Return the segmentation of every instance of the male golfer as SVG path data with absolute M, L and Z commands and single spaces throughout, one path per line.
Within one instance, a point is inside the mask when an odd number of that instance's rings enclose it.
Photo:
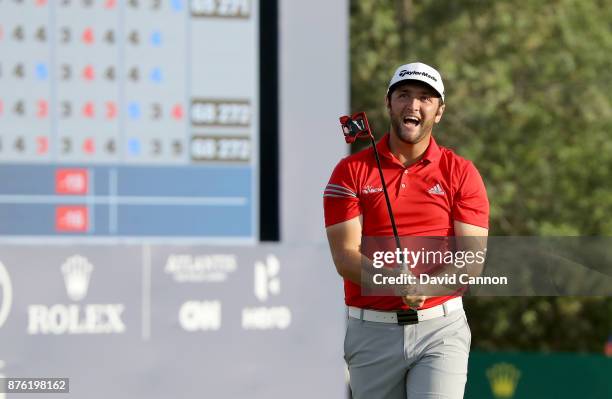
M 360 249 L 362 236 L 385 237 L 393 236 L 373 149 L 369 148 L 341 160 L 335 168 L 324 192 L 325 221 L 330 248 L 337 271 L 344 279 L 345 297 L 349 318 L 344 347 L 345 359 L 349 367 L 351 388 L 354 399 L 463 398 L 471 337 L 460 296 L 361 296 L 362 255 Z M 445 110 L 443 81 L 437 70 L 425 64 L 417 62 L 398 67 L 390 81 L 385 101 L 390 121 L 390 131 L 376 145 L 400 236 L 487 236 L 489 207 L 484 184 L 473 163 L 438 145 L 432 135 L 432 129 L 441 119 Z M 415 317 L 404 317 L 409 312 Z

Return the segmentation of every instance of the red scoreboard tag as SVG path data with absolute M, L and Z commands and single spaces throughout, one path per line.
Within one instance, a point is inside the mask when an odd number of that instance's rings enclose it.
M 61 232 L 85 232 L 89 229 L 88 216 L 88 210 L 86 206 L 60 206 L 56 208 L 56 231 Z
M 57 194 L 72 195 L 86 195 L 88 190 L 88 176 L 87 169 L 57 169 L 55 176 L 55 189 Z

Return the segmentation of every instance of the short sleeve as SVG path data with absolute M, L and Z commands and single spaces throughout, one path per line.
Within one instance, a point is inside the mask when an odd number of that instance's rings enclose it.
M 350 165 L 346 158 L 338 163 L 333 172 L 323 194 L 323 199 L 325 222 L 326 227 L 349 220 L 361 214 L 361 210 L 357 186 L 354 176 L 350 168 Z
M 468 162 L 461 174 L 459 181 L 459 185 L 456 191 L 453 203 L 452 218 L 457 221 L 485 228 L 489 227 L 489 203 L 484 183 L 478 171 L 472 162 Z

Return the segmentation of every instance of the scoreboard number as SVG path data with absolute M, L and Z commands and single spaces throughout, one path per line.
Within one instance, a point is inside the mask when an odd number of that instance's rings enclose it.
M 250 138 L 246 137 L 222 137 L 194 136 L 191 140 L 190 153 L 192 161 L 219 161 L 242 162 L 249 162 L 251 153 Z
M 47 40 L 47 36 L 45 27 L 42 27 L 42 26 L 37 29 L 35 36 L 39 41 L 44 42 Z
M 72 110 L 71 103 L 67 101 L 63 101 L 61 104 L 61 117 L 63 118 L 67 118 L 71 116 Z
M 151 106 L 151 119 L 156 120 L 161 118 L 162 114 L 162 108 L 160 104 L 158 103 L 153 103 Z
M 109 139 L 106 143 L 105 148 L 107 153 L 112 154 L 114 154 L 116 151 L 116 144 L 114 139 Z
M 62 145 L 61 152 L 64 154 L 69 154 L 72 150 L 72 141 L 71 139 L 67 137 L 63 137 L 61 140 Z
M 172 144 L 173 155 L 177 156 L 181 155 L 183 151 L 183 145 L 182 141 L 178 140 L 174 140 Z
M 17 41 L 23 41 L 25 36 L 24 30 L 22 26 L 21 25 L 17 25 L 13 31 L 13 38 Z
M 195 17 L 213 17 L 236 18 L 250 18 L 251 0 L 191 0 L 190 5 L 191 15 Z
M 65 44 L 69 43 L 71 39 L 71 33 L 70 29 L 66 27 L 62 27 L 60 31 L 60 41 Z
M 20 100 L 16 102 L 14 108 L 14 113 L 19 116 L 23 116 L 25 113 L 25 106 L 24 101 Z
M 16 64 L 13 70 L 13 74 L 16 78 L 21 79 L 25 77 L 25 73 L 23 64 L 21 63 L 17 63 L 19 64 Z
M 191 121 L 193 126 L 232 126 L 249 127 L 251 122 L 251 107 L 248 100 L 216 100 L 194 99 L 191 105 Z
M 14 147 L 17 151 L 18 152 L 25 152 L 26 148 L 25 143 L 25 141 L 23 137 L 20 136 L 16 138 L 14 142 Z
M 134 45 L 138 45 L 140 43 L 140 39 L 138 31 L 135 31 L 135 30 L 131 32 L 128 37 L 129 41 Z
M 132 81 L 137 82 L 139 79 L 140 74 L 139 71 L 138 67 L 132 67 L 129 72 L 128 75 L 128 76 Z
M 67 64 L 62 64 L 60 68 L 61 70 L 61 79 L 64 80 L 69 80 L 71 77 L 71 67 Z
M 114 44 L 115 42 L 115 38 L 114 31 L 112 30 L 108 30 L 104 36 L 104 41 L 105 41 L 109 44 Z
M 114 81 L 115 79 L 115 70 L 113 66 L 109 66 L 106 70 L 104 74 L 105 78 L 110 81 Z
M 38 136 L 36 139 L 36 146 L 37 150 L 36 150 L 38 154 L 44 154 L 48 152 L 49 146 L 49 142 L 47 137 L 43 136 Z

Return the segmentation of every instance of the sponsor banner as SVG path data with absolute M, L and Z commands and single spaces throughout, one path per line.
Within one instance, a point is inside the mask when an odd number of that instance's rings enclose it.
M 609 382 L 609 377 L 612 372 L 612 359 L 599 355 L 573 354 L 547 354 L 498 352 L 488 353 L 476 351 L 472 351 L 470 355 L 467 385 L 465 395 L 466 399 L 488 398 L 497 399 L 526 399 L 555 398 L 559 399 L 570 398 L 607 398 L 612 397 L 612 386 Z
M 345 317 L 342 282 L 331 262 L 326 245 L 297 247 L 281 245 L 241 247 L 118 245 L 108 246 L 14 246 L 0 247 L 0 341 L 12 344 L 0 347 L 0 373 L 7 377 L 42 377 L 65 376 L 70 378 L 70 393 L 77 397 L 100 398 L 152 398 L 208 396 L 212 397 L 307 398 L 324 395 L 340 397 L 345 393 L 342 352 Z M 304 378 L 317 381 L 316 386 L 303 386 Z M 235 375 L 243 376 L 237 383 Z

